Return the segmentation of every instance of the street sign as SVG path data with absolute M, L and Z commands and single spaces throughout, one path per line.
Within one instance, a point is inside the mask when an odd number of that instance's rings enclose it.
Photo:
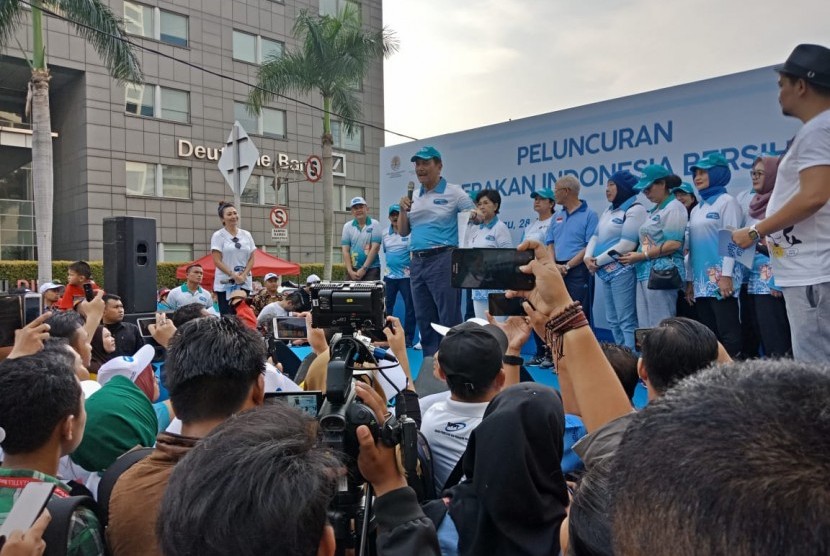
M 322 175 L 322 161 L 320 157 L 316 155 L 310 155 L 306 162 L 304 170 L 306 177 L 311 183 L 315 183 L 321 179 Z
M 289 219 L 288 210 L 286 207 L 278 206 L 271 209 L 269 217 L 273 227 L 276 229 L 280 229 L 287 228 Z
M 233 192 L 235 204 L 239 208 L 239 200 L 259 158 L 258 150 L 240 123 L 236 121 L 226 143 L 226 147 L 223 151 L 218 163 L 219 169 Z
M 289 243 L 288 229 L 284 228 L 280 228 L 278 229 L 276 228 L 271 230 L 271 238 L 277 243 Z

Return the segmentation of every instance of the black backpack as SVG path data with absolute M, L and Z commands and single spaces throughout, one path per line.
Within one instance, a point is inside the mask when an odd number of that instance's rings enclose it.
M 45 556 L 65 556 L 71 532 L 73 514 L 82 507 L 85 507 L 94 513 L 99 517 L 99 532 L 101 539 L 105 541 L 104 527 L 100 522 L 100 513 L 99 508 L 93 499 L 87 496 L 70 496 L 64 498 L 53 496 L 46 505 L 51 515 L 51 520 L 43 535 L 43 539 L 46 543 Z
M 139 447 L 127 452 L 121 456 L 108 468 L 104 472 L 99 483 L 97 493 L 97 498 L 99 510 L 99 519 L 104 528 L 108 525 L 109 503 L 112 492 L 117 481 L 120 476 L 135 464 L 151 454 L 155 448 L 143 447 Z

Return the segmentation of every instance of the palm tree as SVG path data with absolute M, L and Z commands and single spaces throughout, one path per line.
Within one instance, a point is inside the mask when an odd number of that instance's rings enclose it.
M 322 171 L 324 224 L 324 279 L 330 279 L 332 267 L 333 189 L 331 115 L 336 114 L 341 120 L 341 132 L 351 134 L 356 120 L 361 113 L 360 104 L 355 92 L 355 84 L 361 82 L 371 62 L 381 56 L 387 56 L 396 50 L 398 45 L 391 32 L 386 29 L 370 32 L 363 30 L 357 9 L 349 3 L 335 16 L 310 16 L 306 9 L 299 13 L 293 28 L 294 35 L 302 45 L 297 51 L 271 56 L 259 69 L 257 86 L 249 95 L 248 103 L 251 110 L 258 114 L 265 103 L 290 91 L 307 94 L 314 90 L 319 91 L 323 101 Z
M 31 112 L 32 132 L 32 173 L 35 209 L 36 242 L 38 253 L 38 281 L 43 284 L 52 280 L 52 233 L 54 181 L 51 119 L 49 101 L 49 70 L 47 66 L 43 30 L 43 9 L 59 14 L 68 19 L 78 34 L 92 44 L 113 78 L 120 82 L 140 83 L 143 78 L 137 56 L 126 39 L 125 32 L 121 22 L 101 0 L 31 0 L 24 2 L 17 0 L 0 0 L 0 45 L 5 45 L 23 19 L 27 7 L 31 6 L 31 21 L 33 41 L 33 50 L 30 62 L 32 70 L 27 107 Z

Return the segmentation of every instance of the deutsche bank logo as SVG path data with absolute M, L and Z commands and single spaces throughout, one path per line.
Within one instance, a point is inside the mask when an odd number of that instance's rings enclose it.
M 448 422 L 445 428 L 446 433 L 447 432 L 456 432 L 465 428 L 466 428 L 466 423 L 458 423 Z

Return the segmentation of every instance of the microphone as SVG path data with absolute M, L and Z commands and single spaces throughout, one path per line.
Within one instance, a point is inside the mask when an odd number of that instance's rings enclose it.
M 412 201 L 413 197 L 414 189 L 415 185 L 414 182 L 410 181 L 407 186 L 407 196 L 410 202 Z

